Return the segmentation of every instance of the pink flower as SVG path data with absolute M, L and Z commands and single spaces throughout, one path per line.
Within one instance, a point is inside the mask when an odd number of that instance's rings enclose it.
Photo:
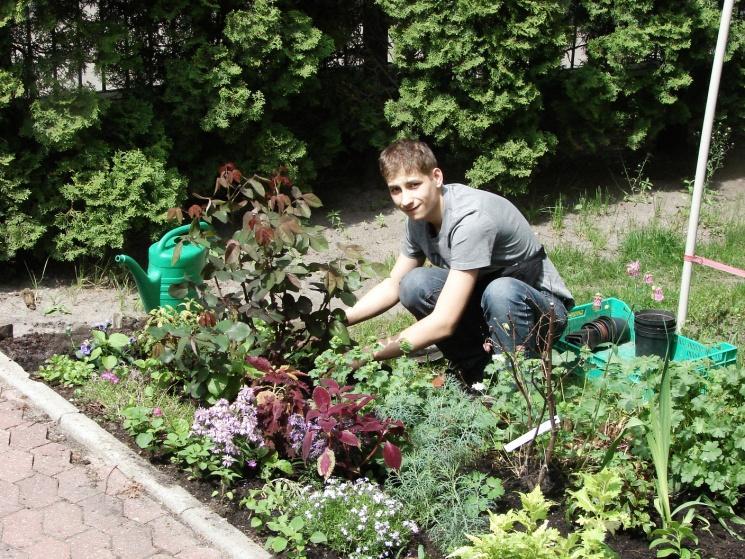
M 629 262 L 626 266 L 626 271 L 628 275 L 632 277 L 636 277 L 639 275 L 641 266 L 640 265 L 640 260 Z
M 600 293 L 596 293 L 593 298 L 593 302 L 592 306 L 593 310 L 600 310 L 600 309 L 602 305 L 603 298 L 601 294 Z
M 644 283 L 648 285 L 652 285 L 654 282 L 653 274 L 651 273 L 645 273 L 643 279 Z
M 102 380 L 109 382 L 113 384 L 118 384 L 120 380 L 118 376 L 110 370 L 107 370 L 100 374 L 101 381 Z
M 162 417 L 163 415 L 161 408 L 157 407 L 155 407 L 152 411 L 152 415 L 155 417 Z
M 653 288 L 652 295 L 653 300 L 657 302 L 660 302 L 664 300 L 664 294 L 662 289 L 663 288 L 654 286 Z

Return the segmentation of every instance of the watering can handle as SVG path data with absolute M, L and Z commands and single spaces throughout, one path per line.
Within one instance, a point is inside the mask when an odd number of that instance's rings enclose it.
M 187 224 L 176 228 L 166 233 L 158 243 L 158 250 L 162 251 L 175 245 L 176 243 L 176 238 L 188 233 L 191 228 L 191 224 Z M 203 232 L 211 228 L 210 224 L 201 220 L 198 225 Z

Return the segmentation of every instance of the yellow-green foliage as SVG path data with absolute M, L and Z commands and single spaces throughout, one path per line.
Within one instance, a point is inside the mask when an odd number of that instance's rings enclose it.
M 122 247 L 126 233 L 134 229 L 141 228 L 149 222 L 164 223 L 167 209 L 178 204 L 184 188 L 184 182 L 174 170 L 165 168 L 162 161 L 148 156 L 140 150 L 116 152 L 111 162 L 102 162 L 101 170 L 90 173 L 75 174 L 71 183 L 63 186 L 61 192 L 71 206 L 69 210 L 58 215 L 55 224 L 61 230 L 56 239 L 57 254 L 63 259 L 72 260 L 84 254 L 100 254 L 101 249 L 108 247 Z
M 562 536 L 558 530 L 549 526 L 547 519 L 549 508 L 555 504 L 545 499 L 538 486 L 532 492 L 520 495 L 522 509 L 518 510 L 513 509 L 503 514 L 490 514 L 490 532 L 479 536 L 468 535 L 471 545 L 459 548 L 447 557 L 459 557 L 465 559 L 602 559 L 614 556 L 603 545 L 605 531 L 602 526 L 596 523 L 566 537 Z

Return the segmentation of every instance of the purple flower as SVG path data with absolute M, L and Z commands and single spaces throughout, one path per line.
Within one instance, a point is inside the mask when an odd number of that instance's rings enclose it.
M 316 420 L 307 423 L 301 414 L 293 414 L 288 418 L 289 436 L 292 450 L 298 455 L 300 455 L 304 439 L 306 434 L 309 430 L 314 432 L 310 450 L 308 460 L 316 460 L 323 452 L 327 446 L 327 442 L 320 434 L 321 429 Z
M 663 288 L 654 286 L 652 292 L 652 299 L 657 302 L 660 302 L 664 300 L 664 294 L 662 289 Z
M 80 353 L 84 356 L 88 356 L 91 354 L 92 350 L 92 346 L 90 340 L 85 340 L 81 343 L 80 348 Z
M 100 379 L 109 382 L 113 384 L 118 384 L 120 380 L 118 376 L 110 370 L 107 370 L 100 374 Z
M 152 411 L 152 415 L 155 417 L 162 417 L 163 415 L 163 413 L 160 407 L 155 407 Z
M 92 329 L 96 330 L 100 330 L 104 332 L 108 330 L 112 323 L 108 320 L 100 322 L 98 322 L 93 324 Z
M 222 455 L 223 464 L 227 467 L 233 464 L 240 453 L 239 445 L 244 442 L 260 447 L 264 445 L 264 440 L 258 425 L 257 413 L 253 390 L 249 387 L 244 387 L 239 393 L 235 401 L 230 405 L 226 399 L 220 399 L 211 408 L 200 408 L 195 412 L 192 433 L 196 435 L 209 437 L 214 444 L 213 453 Z
M 638 277 L 641 268 L 639 259 L 634 261 L 630 262 L 626 265 L 626 270 L 627 274 L 631 277 Z
M 645 273 L 643 279 L 644 283 L 648 285 L 652 285 L 654 282 L 653 274 L 651 273 Z

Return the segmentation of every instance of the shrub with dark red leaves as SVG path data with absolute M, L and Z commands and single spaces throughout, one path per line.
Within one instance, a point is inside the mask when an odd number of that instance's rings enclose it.
M 279 452 L 280 456 L 294 458 L 298 456 L 297 450 L 293 448 L 293 441 L 291 437 L 291 417 L 299 415 L 303 418 L 308 408 L 309 385 L 303 380 L 305 373 L 284 366 L 274 370 L 265 358 L 252 358 L 252 365 L 263 371 L 268 364 L 269 370 L 263 376 L 252 383 L 256 400 L 258 424 L 263 433 L 268 446 L 275 448 Z
M 352 393 L 353 386 L 340 387 L 333 379 L 323 379 L 320 386 L 315 387 L 312 397 L 313 407 L 305 414 L 305 422 L 309 427 L 305 434 L 302 447 L 302 458 L 307 461 L 319 439 L 325 443 L 325 448 L 317 460 L 318 474 L 328 479 L 336 467 L 347 475 L 355 476 L 360 474 L 361 467 L 367 463 L 381 450 L 385 464 L 390 468 L 399 469 L 402 461 L 400 449 L 390 440 L 403 434 L 403 423 L 397 420 L 380 419 L 372 413 L 362 413 L 363 408 L 374 399 L 371 395 Z M 310 425 L 318 426 L 310 429 Z

